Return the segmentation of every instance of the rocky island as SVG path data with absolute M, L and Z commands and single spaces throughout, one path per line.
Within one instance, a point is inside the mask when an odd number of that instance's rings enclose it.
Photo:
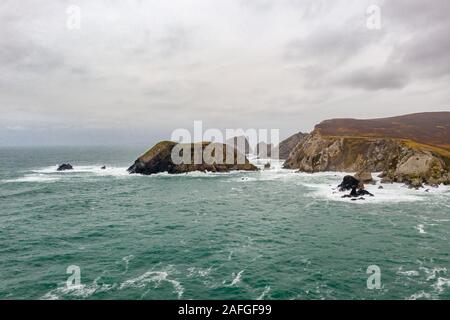
M 229 145 L 207 142 L 187 144 L 181 144 L 170 141 L 163 141 L 158 143 L 144 154 L 138 158 L 132 166 L 127 170 L 131 174 L 138 174 L 149 175 L 163 172 L 167 172 L 171 174 L 177 174 L 195 171 L 210 172 L 227 172 L 235 170 L 256 171 L 257 167 L 250 163 L 248 159 L 235 148 Z M 223 150 L 223 157 L 218 157 L 218 159 L 224 159 L 219 161 L 205 161 L 203 156 L 206 148 L 210 148 L 212 157 L 215 157 L 215 150 Z M 174 163 L 172 154 L 175 149 L 183 157 L 183 153 L 186 149 L 190 154 L 188 156 L 189 161 L 182 163 Z M 201 159 L 201 163 L 195 163 L 194 159 Z M 225 159 L 232 159 L 229 164 Z
M 382 183 L 401 182 L 417 189 L 424 184 L 435 186 L 441 184 L 450 184 L 450 112 L 436 112 L 434 113 L 423 113 L 389 118 L 368 120 L 342 119 L 327 120 L 317 125 L 314 130 L 293 149 L 283 167 L 306 172 L 337 171 L 346 172 L 358 172 L 366 174 L 372 172 L 381 172 Z

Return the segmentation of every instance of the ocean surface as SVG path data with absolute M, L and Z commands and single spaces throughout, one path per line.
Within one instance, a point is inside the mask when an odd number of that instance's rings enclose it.
M 343 173 L 304 174 L 281 169 L 281 163 L 273 162 L 273 169 L 250 173 L 240 172 L 217 174 L 197 172 L 183 175 L 160 174 L 152 176 L 127 175 L 126 169 L 146 149 L 126 147 L 96 148 L 54 147 L 50 148 L 0 148 L 0 299 L 450 299 L 450 188 L 444 187 L 411 191 L 399 184 L 367 187 L 376 197 L 352 202 L 333 190 L 343 177 Z M 369 290 L 367 268 L 374 265 L 380 268 L 381 288 Z M 66 281 L 72 274 L 67 272 L 70 265 L 80 269 L 80 285 L 67 286 Z M 76 170 L 60 173 L 56 172 L 56 165 L 69 161 Z

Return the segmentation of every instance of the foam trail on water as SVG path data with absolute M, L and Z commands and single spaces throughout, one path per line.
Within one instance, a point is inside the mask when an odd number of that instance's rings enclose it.
M 25 175 L 25 176 L 14 179 L 10 179 L 2 180 L 3 183 L 28 183 L 26 182 L 33 183 L 50 183 L 59 180 L 59 178 L 57 177 L 53 177 L 40 174 L 36 175 Z

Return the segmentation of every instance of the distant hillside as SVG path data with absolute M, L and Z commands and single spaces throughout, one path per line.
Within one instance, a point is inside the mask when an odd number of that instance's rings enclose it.
M 387 118 L 365 120 L 351 119 L 333 119 L 324 121 L 315 127 L 315 131 L 324 136 L 353 137 L 388 138 L 392 138 L 406 140 L 410 140 L 422 144 L 434 146 L 450 150 L 450 112 L 429 112 L 427 113 L 419 113 Z
M 301 132 L 299 132 L 280 142 L 279 147 L 279 158 L 282 159 L 287 159 L 296 146 L 306 138 L 309 135 Z
M 243 136 L 239 136 L 237 137 L 231 138 L 227 140 L 226 139 L 226 144 L 234 147 L 240 152 L 246 155 L 252 153 L 252 148 L 251 148 L 247 137 Z

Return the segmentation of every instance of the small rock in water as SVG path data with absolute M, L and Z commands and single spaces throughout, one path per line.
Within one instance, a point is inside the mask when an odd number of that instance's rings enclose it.
M 360 181 L 354 177 L 352 176 L 345 176 L 343 179 L 343 180 L 339 186 L 338 187 L 340 191 L 344 191 L 351 190 L 354 188 L 360 187 Z
M 106 166 L 102 166 L 101 169 L 104 170 L 106 169 Z
M 264 169 L 270 169 L 271 167 L 271 166 L 270 162 L 268 162 L 264 165 Z
M 73 168 L 71 164 L 67 163 L 68 164 L 61 164 L 57 169 L 57 171 L 60 171 L 73 170 Z
M 383 186 L 379 186 L 378 189 L 384 189 L 384 187 Z

